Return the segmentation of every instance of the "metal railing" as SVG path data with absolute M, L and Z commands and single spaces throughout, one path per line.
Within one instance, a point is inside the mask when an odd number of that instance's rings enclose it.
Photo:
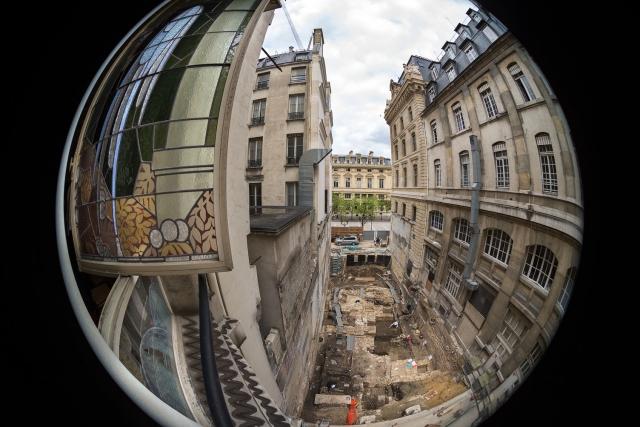
M 256 85 L 256 89 L 267 89 L 269 86 L 269 82 L 268 80 L 266 81 L 258 81 Z
M 299 157 L 287 157 L 287 165 L 297 165 L 299 162 Z
M 304 119 L 304 112 L 289 112 L 288 115 L 288 119 L 291 120 L 297 120 Z
M 253 160 L 248 160 L 248 167 L 251 168 L 257 168 L 262 167 L 262 160 L 260 159 L 257 159 Z
M 302 83 L 306 82 L 306 74 L 302 75 L 291 75 L 290 79 L 290 83 Z
M 264 116 L 259 116 L 261 117 L 252 117 L 251 122 L 252 125 L 263 125 L 264 123 Z

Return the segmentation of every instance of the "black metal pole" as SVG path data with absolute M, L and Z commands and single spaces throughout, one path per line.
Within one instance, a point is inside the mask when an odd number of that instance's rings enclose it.
M 198 274 L 199 294 L 200 345 L 202 368 L 207 401 L 215 427 L 232 427 L 231 418 L 228 411 L 220 383 L 214 354 L 213 339 L 211 328 L 211 319 L 208 294 L 207 279 L 205 274 Z

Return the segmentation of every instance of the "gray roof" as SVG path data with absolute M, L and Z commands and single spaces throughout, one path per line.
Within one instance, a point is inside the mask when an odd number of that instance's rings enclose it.
M 250 228 L 252 233 L 258 232 L 260 233 L 279 234 L 293 224 L 306 215 L 313 209 L 311 207 L 295 206 L 297 207 L 279 206 L 264 206 L 260 208 L 251 208 L 250 213 Z
M 480 9 L 478 10 L 469 9 L 466 14 L 470 16 L 473 12 L 478 13 L 483 19 L 479 22 L 472 20 L 466 24 L 459 23 L 455 29 L 467 29 L 469 33 L 469 37 L 460 34 L 452 41 L 444 42 L 443 49 L 449 45 L 454 46 L 454 58 L 449 58 L 448 54 L 444 54 L 439 62 L 416 55 L 412 55 L 406 64 L 417 65 L 424 80 L 429 85 L 434 85 L 436 89 L 436 93 L 439 93 L 451 83 L 446 73 L 441 69 L 449 62 L 455 66 L 456 76 L 461 74 L 471 63 L 461 48 L 467 43 L 472 43 L 478 57 L 490 47 L 491 43 L 487 37 L 478 27 L 481 24 L 485 24 L 491 27 L 500 38 L 507 30 L 505 26 L 495 18 Z M 433 65 L 437 70 L 437 78 L 433 80 L 430 69 Z M 404 71 L 398 80 L 398 84 L 402 84 L 404 80 Z M 427 105 L 430 103 L 427 98 Z
M 297 50 L 299 51 L 287 52 L 273 55 L 269 53 L 275 61 L 277 65 L 281 65 L 298 62 L 303 63 L 308 62 L 311 58 L 312 50 Z M 259 59 L 257 65 L 257 69 L 263 68 L 267 68 L 274 67 L 273 63 L 268 57 L 264 57 Z M 295 61 L 296 55 L 307 54 L 309 59 Z

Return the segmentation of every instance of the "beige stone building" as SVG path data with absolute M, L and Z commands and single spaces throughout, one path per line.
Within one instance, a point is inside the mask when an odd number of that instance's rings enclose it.
M 391 159 L 381 156 L 377 156 L 371 151 L 366 155 L 350 151 L 348 155 L 336 154 L 332 155 L 333 170 L 332 178 L 333 184 L 332 190 L 334 195 L 341 196 L 348 200 L 367 197 L 382 200 L 389 200 L 390 196 L 392 181 L 391 172 Z
M 390 127 L 394 181 L 392 196 L 392 274 L 414 292 L 415 299 L 437 310 L 461 345 L 472 367 L 486 377 L 499 402 L 529 373 L 553 337 L 568 302 L 577 269 L 582 239 L 583 209 L 578 167 L 569 129 L 557 98 L 526 50 L 501 23 L 485 11 L 469 9 L 467 22 L 456 27 L 457 38 L 443 45 L 443 55 L 438 61 L 412 55 L 399 80 L 390 82 L 391 97 L 384 114 Z M 469 137 L 477 138 L 477 149 Z M 478 198 L 474 206 L 474 191 Z

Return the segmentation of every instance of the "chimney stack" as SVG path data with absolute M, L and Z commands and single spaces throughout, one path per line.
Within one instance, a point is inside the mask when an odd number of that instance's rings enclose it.
M 369 151 L 369 156 L 372 156 L 374 152 L 373 151 Z
M 289 46 L 289 52 L 293 52 L 294 51 L 294 47 L 293 46 Z

